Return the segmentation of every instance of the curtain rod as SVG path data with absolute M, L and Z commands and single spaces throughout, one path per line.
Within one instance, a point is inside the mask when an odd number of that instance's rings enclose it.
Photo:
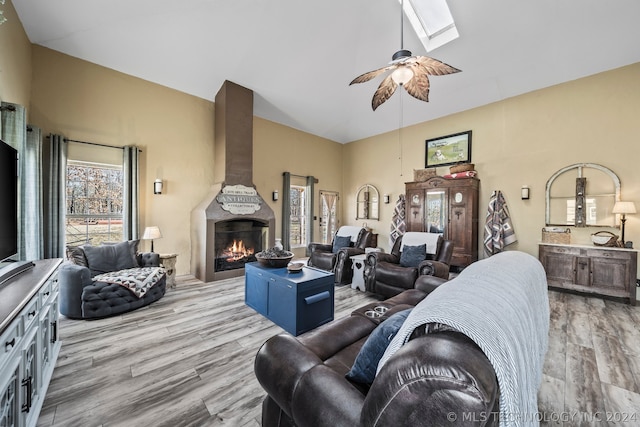
M 109 148 L 120 149 L 122 150 L 126 147 L 110 145 L 101 143 L 90 142 L 84 141 L 76 140 L 65 138 L 64 137 L 63 141 L 69 143 L 67 142 L 72 142 L 91 145 L 99 146 Z M 138 148 L 138 152 L 142 152 L 142 150 Z M 47 139 L 51 136 L 47 135 L 46 137 Z

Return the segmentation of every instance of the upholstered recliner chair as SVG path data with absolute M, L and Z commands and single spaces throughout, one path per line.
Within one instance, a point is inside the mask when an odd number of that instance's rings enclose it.
M 352 282 L 353 274 L 352 261 L 349 257 L 365 253 L 365 248 L 370 246 L 372 236 L 372 232 L 362 227 L 352 226 L 342 226 L 337 231 L 331 244 L 311 243 L 308 246 L 309 256 L 308 265 L 328 271 L 332 271 L 335 276 L 335 283 L 339 285 L 344 285 Z
M 407 289 L 413 289 L 419 276 L 428 275 L 448 279 L 449 273 L 449 265 L 453 250 L 453 242 L 442 238 L 440 234 L 420 232 L 408 232 L 397 239 L 390 253 L 373 252 L 367 255 L 364 271 L 365 286 L 368 291 L 387 297 L 391 297 L 400 293 Z

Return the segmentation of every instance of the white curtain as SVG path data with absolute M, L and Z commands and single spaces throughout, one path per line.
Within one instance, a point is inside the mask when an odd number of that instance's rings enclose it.
M 43 207 L 43 188 L 42 169 L 43 165 L 42 156 L 42 134 L 41 129 L 35 126 L 29 125 L 27 128 L 27 133 L 25 150 L 21 162 L 23 166 L 22 170 L 23 182 L 21 186 L 22 194 L 20 205 L 25 213 L 24 217 L 23 234 L 22 239 L 25 246 L 25 256 L 27 260 L 32 260 L 44 258 L 44 246 Z

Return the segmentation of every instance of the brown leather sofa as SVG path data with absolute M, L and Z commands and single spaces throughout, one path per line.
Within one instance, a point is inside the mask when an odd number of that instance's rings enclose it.
M 365 228 L 361 228 L 352 246 L 344 247 L 340 248 L 337 252 L 333 252 L 333 248 L 334 242 L 330 244 L 312 243 L 308 245 L 309 256 L 308 265 L 314 267 L 333 272 L 335 277 L 335 283 L 338 285 L 345 285 L 352 282 L 353 274 L 352 262 L 350 257 L 365 253 L 365 248 L 370 246 L 373 233 Z M 335 242 L 338 231 L 334 237 Z
M 263 400 L 262 427 L 269 427 L 412 426 L 433 426 L 456 425 L 497 426 L 499 421 L 492 416 L 499 411 L 499 389 L 494 369 L 482 351 L 465 335 L 445 328 L 440 332 L 422 333 L 416 330 L 408 342 L 382 367 L 371 387 L 350 381 L 345 378 L 364 342 L 378 324 L 393 314 L 415 305 L 429 294 L 420 286 L 416 289 L 407 290 L 387 300 L 369 304 L 356 310 L 349 316 L 327 324 L 297 338 L 284 334 L 272 337 L 260 348 L 255 361 L 255 374 L 268 396 Z M 381 317 L 372 318 L 364 314 L 376 307 L 384 307 L 388 310 Z M 428 285 L 430 279 L 424 278 L 421 283 Z M 439 285 L 437 281 L 430 285 L 433 289 Z
M 453 251 L 453 241 L 439 238 L 434 258 L 423 261 L 416 267 L 405 267 L 400 264 L 402 240 L 404 236 L 400 236 L 396 241 L 390 253 L 374 252 L 368 254 L 366 260 L 363 274 L 366 290 L 384 297 L 391 297 L 409 289 L 414 288 L 416 280 L 423 275 L 435 276 L 447 280 L 449 276 L 449 265 Z

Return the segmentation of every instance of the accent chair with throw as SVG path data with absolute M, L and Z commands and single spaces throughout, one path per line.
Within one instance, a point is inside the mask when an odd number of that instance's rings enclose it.
M 59 269 L 60 301 L 60 313 L 68 318 L 77 319 L 91 319 L 107 317 L 137 309 L 158 300 L 164 296 L 166 287 L 166 274 L 164 268 L 160 267 L 160 258 L 158 253 L 137 253 L 138 239 L 114 244 L 105 244 L 98 246 L 86 245 L 68 249 L 68 258 Z
M 372 237 L 372 232 L 362 227 L 354 226 L 341 226 L 336 233 L 331 244 L 311 243 L 308 246 L 309 256 L 308 265 L 314 267 L 324 270 L 333 272 L 335 276 L 335 283 L 339 285 L 345 285 L 352 282 L 353 272 L 351 256 L 357 255 L 365 253 L 365 248 L 370 246 Z
M 400 293 L 407 289 L 413 289 L 419 276 L 426 275 L 448 279 L 450 263 L 453 251 L 453 242 L 442 238 L 441 234 L 422 232 L 408 232 L 397 239 L 390 253 L 372 252 L 367 255 L 364 271 L 365 284 L 368 291 L 387 297 L 391 297 Z

